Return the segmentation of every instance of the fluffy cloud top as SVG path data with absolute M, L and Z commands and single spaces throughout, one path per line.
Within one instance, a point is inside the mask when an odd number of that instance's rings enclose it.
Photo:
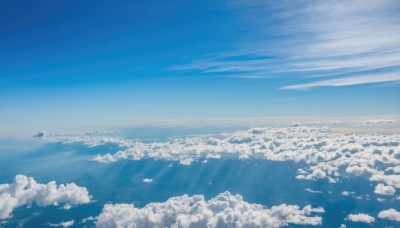
M 347 217 L 347 219 L 354 222 L 358 222 L 371 223 L 375 221 L 375 218 L 367 214 L 361 213 L 357 214 L 349 214 Z
M 11 216 L 12 211 L 16 208 L 26 205 L 31 206 L 34 202 L 39 206 L 57 205 L 62 204 L 67 205 L 68 207 L 82 204 L 89 203 L 91 198 L 86 188 L 80 187 L 73 183 L 57 185 L 55 181 L 52 181 L 46 184 L 39 184 L 31 177 L 27 177 L 23 175 L 18 175 L 14 178 L 14 182 L 10 184 L 0 184 L 0 219 L 5 219 Z
M 375 191 L 373 191 L 377 194 L 386 195 L 394 195 L 396 191 L 394 187 L 390 186 L 387 186 L 383 184 L 379 183 L 375 188 Z
M 387 219 L 400 222 L 400 212 L 392 208 L 393 209 L 390 209 L 379 212 L 378 217 L 383 219 Z
M 322 218 L 318 216 L 312 216 L 311 213 L 324 213 L 324 208 L 312 208 L 309 204 L 302 209 L 298 206 L 284 204 L 267 208 L 258 204 L 251 204 L 244 201 L 240 195 L 233 195 L 228 192 L 220 194 L 214 198 L 206 201 L 202 195 L 173 197 L 162 203 L 151 203 L 142 208 L 136 208 L 131 204 L 106 204 L 101 213 L 97 218 L 96 227 L 196 227 L 281 227 L 290 224 L 313 225 L 320 225 L 322 222 Z
M 200 160 L 225 158 L 242 159 L 266 159 L 276 161 L 285 161 L 300 162 L 305 165 L 299 172 L 298 179 L 314 180 L 319 179 L 326 179 L 333 183 L 337 181 L 342 177 L 355 176 L 364 176 L 372 182 L 384 183 L 387 189 L 400 188 L 400 175 L 398 168 L 400 164 L 400 134 L 396 133 L 388 134 L 365 134 L 357 133 L 347 134 L 332 132 L 329 128 L 318 127 L 296 126 L 294 127 L 253 128 L 246 131 L 214 135 L 202 135 L 180 138 L 174 138 L 168 141 L 145 143 L 139 140 L 104 137 L 81 136 L 64 138 L 53 138 L 47 140 L 58 140 L 67 143 L 80 142 L 92 147 L 108 143 L 114 143 L 120 146 L 121 150 L 115 154 L 97 155 L 94 160 L 105 163 L 128 159 L 129 160 L 137 160 L 148 158 L 171 160 L 178 161 L 185 166 Z M 381 191 L 380 186 L 377 192 L 384 193 L 389 193 L 389 191 Z

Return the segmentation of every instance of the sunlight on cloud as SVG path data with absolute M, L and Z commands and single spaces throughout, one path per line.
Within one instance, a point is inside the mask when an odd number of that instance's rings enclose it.
M 349 214 L 347 217 L 347 219 L 353 222 L 360 222 L 367 223 L 371 223 L 375 221 L 375 218 L 367 214 L 361 213 L 359 214 Z
M 86 188 L 77 186 L 75 183 L 63 184 L 57 186 L 56 182 L 52 181 L 46 184 L 39 184 L 31 177 L 27 177 L 23 175 L 18 175 L 14 177 L 14 182 L 10 184 L 0 184 L 0 219 L 6 219 L 10 217 L 14 209 L 25 205 L 30 206 L 35 203 L 39 206 L 43 206 L 64 204 L 68 208 L 76 205 L 89 203 L 92 200 Z
M 376 186 L 375 190 L 376 194 L 393 196 L 396 192 L 396 188 L 400 188 L 400 138 L 400 134 L 337 133 L 323 127 L 309 127 L 298 125 L 294 127 L 283 127 L 253 128 L 246 131 L 242 131 L 212 135 L 201 135 L 179 138 L 174 138 L 164 142 L 150 142 L 146 143 L 136 139 L 80 136 L 63 138 L 46 138 L 50 141 L 60 141 L 64 143 L 72 143 L 79 142 L 91 147 L 102 145 L 108 143 L 114 143 L 123 149 L 114 154 L 97 155 L 93 160 L 104 163 L 117 162 L 121 160 L 139 160 L 148 158 L 179 161 L 181 165 L 189 165 L 194 162 L 212 159 L 265 159 L 275 161 L 289 161 L 303 164 L 298 171 L 297 179 L 308 180 L 314 180 L 325 179 L 332 183 L 336 183 L 342 178 L 361 176 L 365 177 Z
M 101 213 L 97 218 L 96 227 L 282 227 L 290 224 L 309 225 L 318 225 L 322 224 L 322 218 L 318 216 L 313 216 L 312 213 L 325 213 L 323 208 L 313 208 L 309 205 L 302 208 L 296 205 L 289 205 L 283 204 L 267 208 L 259 204 L 251 204 L 243 200 L 242 195 L 233 195 L 228 192 L 224 192 L 211 199 L 206 201 L 202 195 L 189 196 L 185 195 L 168 199 L 166 202 L 158 203 L 151 203 L 142 208 L 137 208 L 131 204 L 106 204 Z
M 390 209 L 379 212 L 378 217 L 384 219 L 392 220 L 395 221 L 400 222 L 400 212 L 395 209 L 391 208 L 393 209 Z

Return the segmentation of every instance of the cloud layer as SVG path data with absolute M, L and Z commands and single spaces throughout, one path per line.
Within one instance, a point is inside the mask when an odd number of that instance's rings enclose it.
M 76 205 L 90 203 L 91 197 L 86 188 L 80 187 L 73 183 L 57 185 L 55 181 L 52 181 L 46 184 L 39 184 L 31 177 L 27 177 L 23 175 L 18 175 L 14 178 L 14 182 L 10 184 L 0 184 L 0 219 L 5 219 L 10 217 L 12 212 L 15 208 L 20 207 L 25 205 L 29 206 L 34 203 L 39 206 L 43 206 L 64 204 L 64 206 L 70 207 Z
M 335 183 L 341 178 L 360 176 L 366 177 L 372 182 L 376 182 L 375 194 L 392 195 L 396 193 L 396 188 L 400 188 L 400 134 L 396 133 L 389 134 L 337 133 L 322 127 L 306 127 L 301 125 L 294 127 L 252 128 L 246 131 L 240 131 L 232 133 L 213 135 L 202 135 L 180 138 L 176 138 L 163 142 L 153 142 L 145 143 L 140 140 L 103 137 L 92 137 L 84 136 L 64 138 L 56 138 L 52 140 L 60 140 L 66 143 L 80 142 L 92 147 L 108 143 L 115 143 L 123 149 L 114 154 L 97 155 L 94 160 L 105 163 L 114 162 L 121 160 L 137 160 L 149 158 L 178 161 L 183 165 L 188 165 L 196 161 L 205 161 L 209 159 L 264 159 L 276 161 L 289 161 L 301 163 L 303 167 L 298 170 L 297 178 L 307 180 L 327 179 L 330 183 Z
M 318 216 L 313 216 L 312 213 L 324 213 L 324 208 L 312 208 L 309 204 L 302 209 L 298 206 L 284 204 L 267 208 L 258 204 L 252 204 L 245 202 L 240 195 L 233 195 L 228 192 L 220 194 L 214 198 L 206 201 L 202 195 L 173 197 L 162 203 L 151 203 L 142 208 L 136 208 L 131 204 L 106 204 L 101 213 L 97 218 L 96 227 L 182 227 L 281 227 L 289 224 L 312 225 L 318 225 L 322 224 L 322 218 Z

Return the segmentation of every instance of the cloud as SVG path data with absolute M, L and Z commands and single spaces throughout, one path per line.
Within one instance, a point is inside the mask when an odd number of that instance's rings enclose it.
M 93 221 L 96 219 L 92 216 L 89 216 L 89 217 L 82 219 L 81 223 L 87 223 L 89 221 Z
M 341 195 L 346 196 L 354 196 L 355 192 L 343 191 L 342 190 Z
M 395 221 L 400 222 L 400 212 L 392 208 L 393 209 L 390 209 L 379 212 L 378 217 L 384 219 L 392 220 Z
M 383 182 L 389 185 L 393 186 L 397 188 L 400 188 L 400 175 L 386 175 L 382 173 L 384 172 L 376 172 L 376 173 L 372 175 L 369 179 L 371 181 Z M 396 163 L 397 165 L 398 163 L 399 158 L 397 158 Z M 396 155 L 400 154 L 398 153 L 396 153 Z M 399 156 L 395 156 L 398 157 L 399 157 Z
M 55 181 L 52 181 L 46 184 L 39 184 L 31 177 L 27 177 L 23 175 L 18 175 L 14 177 L 14 182 L 10 184 L 0 184 L 0 219 L 5 219 L 10 217 L 12 212 L 14 209 L 25 205 L 29 206 L 34 203 L 39 206 L 57 205 L 62 204 L 74 206 L 76 205 L 89 203 L 91 198 L 86 188 L 80 187 L 73 183 L 57 185 Z
M 373 119 L 375 120 L 371 120 L 365 121 L 365 124 L 384 124 L 395 123 L 396 121 L 392 119 Z
M 154 181 L 151 179 L 146 178 L 142 180 L 144 181 L 142 182 L 147 183 L 151 183 Z
M 361 213 L 357 214 L 349 214 L 347 217 L 347 219 L 353 222 L 358 222 L 371 223 L 375 221 L 375 218 L 367 214 Z
M 217 195 L 216 197 L 206 201 L 202 195 L 189 196 L 185 195 L 168 199 L 166 202 L 158 203 L 151 203 L 142 208 L 137 208 L 131 204 L 106 204 L 101 213 L 97 218 L 96 227 L 182 227 L 281 227 L 289 224 L 310 225 L 318 225 L 322 224 L 322 218 L 318 216 L 313 216 L 312 213 L 324 213 L 324 208 L 312 208 L 309 204 L 302 209 L 298 206 L 284 204 L 267 208 L 261 205 L 248 203 L 239 195 L 233 195 L 228 192 Z
M 61 227 L 66 228 L 74 225 L 75 221 L 74 223 L 74 220 L 69 220 L 71 221 L 62 222 L 58 224 L 49 224 L 50 227 Z
M 47 133 L 46 131 L 39 131 L 38 133 L 33 136 L 33 138 L 36 138 L 41 139 L 46 137 Z
M 282 87 L 281 89 L 301 90 L 305 90 L 310 89 L 316 87 L 331 87 L 346 86 L 364 84 L 372 83 L 387 82 L 396 81 L 400 81 L 400 72 L 392 74 L 378 74 L 358 76 L 347 77 L 334 79 L 322 80 L 314 82 L 308 83 L 291 85 Z
M 281 1 L 227 0 L 228 10 L 234 11 L 237 20 L 235 24 L 247 31 L 246 38 L 235 40 L 232 50 L 219 53 L 212 53 L 205 56 L 198 56 L 189 63 L 172 67 L 171 70 L 191 70 L 198 71 L 204 74 L 223 74 L 231 77 L 250 78 L 285 78 L 289 85 L 281 87 L 285 89 L 309 89 L 320 86 L 345 86 L 369 83 L 396 82 L 400 80 L 398 76 L 400 72 L 400 40 L 397 35 L 400 30 L 400 20 L 398 13 L 400 6 L 399 2 L 392 0 L 355 0 L 351 1 L 341 0 L 312 1 L 302 0 L 295 2 L 285 0 Z M 314 78 L 331 77 L 336 78 L 331 80 L 319 80 Z M 291 83 L 287 78 L 293 79 L 297 83 Z
M 321 191 L 311 190 L 313 189 L 308 188 L 304 190 L 308 191 L 307 192 L 319 194 L 323 194 L 323 192 Z
M 118 130 L 90 130 L 83 132 L 87 135 L 100 134 L 111 134 L 119 132 Z
M 385 134 L 351 133 L 343 133 L 333 132 L 330 128 L 320 127 L 294 126 L 296 127 L 277 127 L 255 128 L 236 132 L 211 135 L 198 135 L 171 139 L 163 142 L 145 142 L 135 139 L 130 139 L 92 136 L 62 137 L 49 137 L 45 139 L 50 141 L 57 140 L 66 143 L 74 143 L 79 142 L 91 147 L 102 145 L 108 143 L 114 143 L 122 149 L 114 154 L 96 155 L 94 160 L 105 163 L 116 162 L 123 160 L 139 160 L 148 158 L 178 161 L 183 165 L 189 165 L 194 162 L 215 159 L 265 159 L 275 161 L 289 161 L 303 164 L 303 168 L 298 170 L 297 179 L 312 180 L 325 179 L 334 184 L 342 178 L 348 178 L 360 176 L 370 179 L 368 181 L 381 183 L 394 188 L 400 188 L 400 174 L 398 168 L 400 164 L 400 133 Z
M 117 133 L 120 131 L 118 130 L 106 130 L 102 129 L 100 130 L 88 130 L 82 131 L 62 132 L 56 132 L 58 133 L 43 131 L 43 130 L 34 135 L 33 138 L 42 139 L 46 138 L 47 137 L 68 137 L 75 136 L 75 137 L 80 136 L 103 135 L 101 136 Z
M 396 192 L 395 188 L 394 188 L 391 186 L 387 186 L 381 183 L 380 183 L 375 187 L 375 191 L 373 191 L 377 194 L 384 195 L 394 195 Z

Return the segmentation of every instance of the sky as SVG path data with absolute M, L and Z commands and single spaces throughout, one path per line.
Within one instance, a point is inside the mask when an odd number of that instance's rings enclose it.
M 68 0 L 46 1 L 16 1 L 0 2 L 0 129 L 6 130 L 21 129 L 43 129 L 56 126 L 71 126 L 117 124 L 145 121 L 226 118 L 253 118 L 285 116 L 390 116 L 400 114 L 400 13 L 400 2 L 393 0 L 312 1 L 308 0 L 292 1 L 221 0 L 121 1 L 86 1 Z

